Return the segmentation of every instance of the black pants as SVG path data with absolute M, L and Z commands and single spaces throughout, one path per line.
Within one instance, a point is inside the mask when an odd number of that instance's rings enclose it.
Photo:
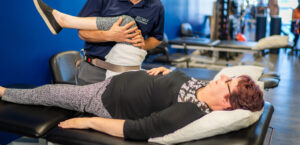
M 77 83 L 77 85 L 84 85 L 96 83 L 105 80 L 106 74 L 106 70 L 98 67 L 94 66 L 91 64 L 87 62 L 83 61 L 84 62 L 81 62 L 79 69 L 78 68 L 76 77 Z
M 294 48 L 298 47 L 297 46 L 297 42 L 299 37 L 299 34 L 294 34 L 295 38 L 294 36 Z

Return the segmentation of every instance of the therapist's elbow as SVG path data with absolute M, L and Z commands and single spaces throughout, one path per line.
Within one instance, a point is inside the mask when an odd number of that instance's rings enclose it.
M 87 42 L 96 43 L 107 42 L 111 40 L 106 36 L 108 35 L 104 35 L 107 33 L 101 31 L 85 30 L 78 30 L 78 34 L 79 38 Z
M 79 38 L 85 41 L 89 41 L 89 37 L 88 36 L 87 31 L 82 30 L 78 30 L 78 34 Z

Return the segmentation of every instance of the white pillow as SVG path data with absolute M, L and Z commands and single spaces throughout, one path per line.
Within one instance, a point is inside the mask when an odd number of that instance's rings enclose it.
M 263 67 L 257 66 L 243 65 L 239 65 L 241 66 L 235 66 L 223 68 L 220 72 L 218 72 L 217 76 L 216 74 L 213 80 L 218 80 L 222 74 L 227 76 L 230 77 L 243 75 L 247 75 L 251 77 L 256 83 L 257 84 L 258 84 L 262 91 L 264 88 L 264 82 L 262 82 L 258 81 L 258 80 L 262 74 L 264 69 Z
M 289 38 L 288 36 L 274 35 L 272 36 L 263 38 L 259 40 L 257 45 L 252 48 L 252 49 L 259 50 L 269 49 L 276 48 L 283 48 L 288 46 L 289 42 L 288 40 Z
M 263 111 L 263 109 L 260 111 L 252 112 L 248 110 L 236 109 L 238 110 L 228 111 L 214 111 L 196 120 L 182 128 L 177 130 L 174 132 L 161 137 L 151 138 L 147 141 L 149 142 L 153 142 L 163 144 L 172 144 L 205 138 L 220 134 L 224 134 L 233 131 L 248 127 L 257 121 L 261 115 Z
M 219 71 L 217 75 L 216 74 L 213 80 L 218 80 L 222 74 L 230 77 L 243 75 L 247 75 L 251 77 L 254 80 L 258 80 L 260 76 L 261 76 L 264 69 L 263 67 L 258 66 L 242 65 L 238 65 L 240 66 L 235 66 L 223 68 L 221 71 Z

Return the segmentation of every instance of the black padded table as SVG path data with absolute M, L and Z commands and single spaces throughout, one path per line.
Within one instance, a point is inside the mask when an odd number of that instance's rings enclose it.
M 44 138 L 52 142 L 61 144 L 80 145 L 91 145 L 95 144 L 100 145 L 104 144 L 108 145 L 141 145 L 152 144 L 154 143 L 143 142 L 129 141 L 125 141 L 121 138 L 114 137 L 98 132 L 91 130 L 63 129 L 57 127 L 58 122 L 68 118 L 64 114 L 66 113 L 71 115 L 72 113 L 69 114 L 69 110 L 59 109 L 53 109 L 48 110 L 41 106 L 30 106 L 20 105 L 8 103 L 1 101 L 0 116 L 0 130 L 10 132 L 21 135 L 26 136 L 40 138 L 38 137 Z M 219 144 L 226 145 L 236 144 L 243 145 L 262 145 L 264 141 L 274 109 L 271 103 L 265 102 L 264 111 L 261 117 L 258 122 L 247 128 L 237 131 L 200 140 L 183 143 L 181 144 L 188 145 L 194 145 L 198 144 L 205 145 Z M 15 110 L 19 109 L 19 111 Z
M 181 38 L 176 38 L 171 40 L 170 39 L 169 43 L 172 47 L 173 48 L 182 49 L 186 49 L 205 50 L 209 50 L 215 52 L 223 51 L 224 52 L 238 52 L 255 53 L 259 51 L 259 50 L 252 49 L 259 43 L 254 41 L 249 41 L 243 42 L 232 40 L 213 40 L 206 38 L 193 38 L 189 39 Z
M 206 38 L 190 37 L 179 37 L 168 41 L 169 44 L 178 45 L 184 45 L 184 44 L 188 45 L 192 45 L 207 46 L 214 46 L 218 44 L 219 42 L 219 40 L 213 40 Z
M 195 55 L 192 56 L 190 66 L 193 67 L 217 68 L 222 68 L 230 64 L 231 63 L 226 60 L 227 61 L 220 61 L 219 58 L 219 52 L 226 52 L 245 53 L 249 53 L 253 54 L 256 53 L 260 53 L 260 50 L 254 49 L 253 49 L 257 42 L 243 42 L 224 40 L 213 40 L 205 38 L 193 39 L 189 39 L 175 38 L 177 39 L 170 40 L 169 43 L 172 48 L 179 49 L 184 49 L 185 51 L 190 50 L 200 50 L 211 51 L 213 56 L 209 57 L 204 57 L 200 55 L 199 56 Z
M 23 105 L 10 103 L 8 102 L 0 101 L 0 130 L 6 132 L 8 132 L 30 137 L 41 137 L 45 135 L 49 130 L 56 126 L 59 122 L 67 119 L 74 116 L 77 112 L 72 111 L 58 108 L 54 107 L 36 106 L 28 105 Z
M 63 109 L 55 107 L 51 107 L 31 105 L 24 105 L 11 103 L 0 100 L 0 131 L 8 132 L 30 137 L 41 137 L 45 135 L 49 130 L 56 126 L 59 122 L 67 119 L 79 113 L 77 112 Z M 11 85 L 5 87 L 12 88 L 31 88 L 34 86 L 30 85 L 16 84 L 18 85 Z
M 43 138 L 51 142 L 60 144 L 81 145 L 105 145 L 139 145 L 154 144 L 154 143 L 131 141 L 126 141 L 121 138 L 114 137 L 98 132 L 91 130 L 63 129 L 57 127 L 58 123 L 69 118 L 75 117 L 79 115 L 79 113 L 72 111 L 67 110 L 54 107 L 50 107 L 26 105 L 15 104 L 2 101 L 0 101 L 0 131 L 14 133 L 19 135 L 32 137 L 37 138 Z M 264 111 L 261 117 L 258 122 L 247 128 L 237 131 L 200 140 L 187 142 L 181 144 L 188 145 L 194 145 L 198 144 L 205 145 L 213 145 L 217 144 L 228 145 L 232 144 L 247 145 L 262 145 L 266 136 L 267 130 L 274 110 L 273 106 L 269 103 L 265 101 Z
M 258 42 L 252 41 L 248 41 L 244 42 L 231 40 L 222 40 L 221 42 L 220 40 L 220 44 L 219 42 L 215 47 L 225 48 L 240 49 L 248 49 L 250 50 L 256 46 Z
M 175 70 L 181 71 L 185 73 L 188 76 L 193 77 L 200 80 L 204 80 L 208 81 L 213 80 L 214 76 L 220 71 L 214 70 L 212 70 L 200 68 L 176 68 Z
M 269 125 L 274 109 L 272 105 L 268 102 L 265 102 L 264 110 L 263 115 L 260 117 L 259 121 L 247 128 L 221 135 L 199 140 L 182 143 L 184 145 L 243 145 L 262 145 L 264 142 Z M 52 130 L 47 134 L 46 139 L 52 142 L 61 144 L 78 145 L 85 145 L 89 144 L 94 145 L 140 145 L 154 144 L 155 143 L 128 141 L 126 141 L 120 138 L 114 137 L 98 132 L 90 130 L 78 130 L 62 129 L 57 127 Z
M 201 68 L 175 68 L 174 71 L 181 71 L 183 72 L 188 76 L 201 80 L 206 80 L 208 81 L 213 80 L 214 76 L 220 71 L 216 70 L 213 70 Z M 142 67 L 143 69 L 150 70 L 150 69 L 162 66 L 164 65 L 160 64 L 143 64 Z M 172 69 L 171 66 L 167 65 L 163 66 L 165 67 L 169 69 Z

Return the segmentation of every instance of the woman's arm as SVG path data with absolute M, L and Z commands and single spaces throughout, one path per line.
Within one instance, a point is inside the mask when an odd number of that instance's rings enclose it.
M 149 116 L 145 117 L 141 119 L 133 120 L 127 120 L 124 124 L 124 138 L 130 140 L 146 140 L 152 137 L 156 137 L 165 135 L 185 126 L 195 120 L 205 115 L 207 113 L 202 112 L 195 104 L 189 103 L 176 103 L 158 112 L 153 113 Z
M 97 117 L 91 117 L 87 118 L 74 118 L 61 122 L 60 122 L 58 126 L 62 128 L 66 128 L 83 129 L 93 129 L 97 131 L 105 133 L 113 136 L 120 137 L 124 137 L 123 131 L 124 125 L 125 120 L 116 119 L 112 119 Z
M 177 103 L 159 112 L 153 113 L 149 116 L 145 117 L 141 119 L 133 120 L 126 120 L 114 119 L 110 119 L 98 117 L 84 118 L 75 118 L 71 119 L 61 122 L 58 126 L 62 128 L 85 129 L 93 129 L 100 132 L 106 133 L 113 136 L 119 137 L 123 137 L 126 139 L 141 140 L 145 140 L 151 137 L 163 136 L 165 134 L 173 132 L 178 129 L 199 118 L 207 113 L 201 112 L 197 106 L 190 103 Z
M 145 40 L 144 45 L 146 46 L 142 49 L 147 50 L 149 50 L 154 48 L 158 46 L 158 45 L 162 42 L 158 40 L 154 37 L 149 37 Z

